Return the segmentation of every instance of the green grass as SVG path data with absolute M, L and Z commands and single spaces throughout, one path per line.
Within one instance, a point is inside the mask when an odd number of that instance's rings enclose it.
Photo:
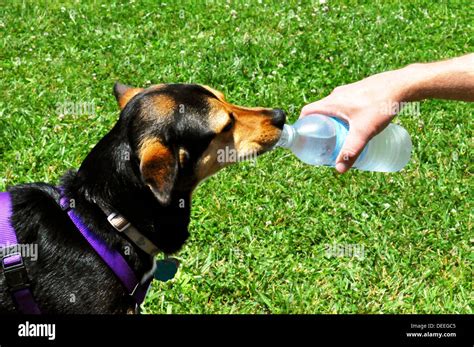
M 231 102 L 244 105 L 280 107 L 289 111 L 290 122 L 295 121 L 302 106 L 326 95 L 335 87 L 378 72 L 416 62 L 452 57 L 474 51 L 472 16 L 474 8 L 472 0 L 443 2 L 417 1 L 399 3 L 390 1 L 343 2 L 278 1 L 270 2 L 232 1 L 230 5 L 218 1 L 156 2 L 96 2 L 92 5 L 74 1 L 59 4 L 0 0 L 0 191 L 8 185 L 36 181 L 56 182 L 66 169 L 77 167 L 91 148 L 115 123 L 118 113 L 111 89 L 115 80 L 138 86 L 164 82 L 205 83 L 225 92 Z M 256 164 L 244 163 L 225 169 L 201 185 L 194 196 L 190 239 L 178 256 L 183 263 L 174 281 L 154 284 L 144 306 L 147 313 L 472 313 L 472 118 L 473 104 L 459 102 L 427 101 L 420 104 L 421 116 L 401 116 L 398 120 L 411 133 L 414 146 L 412 160 L 404 171 L 394 174 L 358 172 L 337 175 L 333 169 L 306 166 L 283 150 L 276 150 L 258 159 Z M 325 256 L 325 244 L 356 244 L 365 246 L 365 259 Z M 95 102 L 96 115 L 57 115 L 58 102 Z

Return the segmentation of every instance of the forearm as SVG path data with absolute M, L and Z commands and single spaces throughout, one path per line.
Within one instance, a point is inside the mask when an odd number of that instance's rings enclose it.
M 448 99 L 468 101 L 474 101 L 474 53 L 444 61 L 421 64 L 413 64 L 399 70 L 404 76 L 405 82 L 401 98 L 405 101 L 414 101 L 431 98 Z

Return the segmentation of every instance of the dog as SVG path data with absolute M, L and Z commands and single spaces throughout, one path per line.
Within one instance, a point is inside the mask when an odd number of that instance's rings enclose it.
M 149 279 L 155 265 L 153 253 L 147 253 L 110 223 L 103 209 L 110 208 L 119 212 L 159 253 L 170 255 L 179 251 L 188 237 L 192 193 L 199 183 L 226 166 L 233 163 L 218 160 L 219 151 L 235 151 L 239 158 L 251 154 L 260 155 L 273 148 L 280 136 L 286 117 L 282 110 L 259 107 L 253 108 L 236 106 L 227 101 L 222 93 L 208 86 L 193 84 L 162 84 L 140 89 L 116 82 L 114 93 L 121 111 L 117 123 L 98 143 L 86 157 L 77 171 L 71 170 L 61 178 L 60 189 L 47 183 L 37 183 L 17 185 L 9 188 L 12 210 L 11 223 L 16 232 L 19 244 L 38 245 L 38 256 L 35 261 L 25 257 L 24 262 L 32 295 L 43 314 L 122 314 L 136 312 L 137 304 L 107 265 L 80 232 L 68 214 L 72 207 L 63 208 L 60 203 L 61 196 L 67 196 L 69 202 L 74 202 L 73 210 L 80 217 L 82 224 L 109 247 L 120 253 L 138 278 Z M 18 313 L 11 294 L 6 288 L 5 278 L 0 273 L 0 314 Z

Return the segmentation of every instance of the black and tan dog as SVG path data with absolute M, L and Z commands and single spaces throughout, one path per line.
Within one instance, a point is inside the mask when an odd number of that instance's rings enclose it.
M 138 276 L 149 272 L 153 263 L 152 257 L 138 249 L 125 237 L 112 228 L 98 205 L 111 206 L 123 215 L 164 254 L 172 254 L 180 249 L 188 236 L 192 192 L 201 181 L 231 163 L 218 160 L 219 149 L 234 150 L 240 157 L 254 153 L 258 155 L 272 148 L 279 138 L 285 119 L 283 111 L 276 109 L 239 107 L 227 102 L 222 93 L 206 86 L 182 84 L 161 84 L 144 89 L 115 84 L 114 92 L 121 110 L 120 118 L 113 128 L 86 157 L 78 171 L 67 172 L 60 183 L 68 196 L 75 200 L 75 208 L 89 228 L 117 250 L 121 251 Z M 78 231 L 68 216 L 58 205 L 59 193 L 54 186 L 43 183 L 17 185 L 10 188 L 13 206 L 12 223 L 21 244 L 38 244 L 38 260 L 25 259 L 34 296 L 43 313 L 127 313 L 134 309 L 134 303 L 111 271 Z M 5 290 L 4 280 L 0 273 L 0 313 L 17 313 L 10 294 Z

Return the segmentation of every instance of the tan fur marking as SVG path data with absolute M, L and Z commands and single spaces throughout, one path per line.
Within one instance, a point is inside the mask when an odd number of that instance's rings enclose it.
M 167 167 L 169 163 L 172 159 L 171 154 L 168 148 L 161 144 L 161 142 L 156 139 L 145 139 L 142 143 L 140 147 L 139 153 L 141 165 L 145 172 L 141 171 L 145 179 L 157 179 L 163 176 L 167 173 L 168 168 Z M 162 162 L 166 165 L 152 165 L 156 162 Z
M 227 146 L 232 150 L 232 146 L 218 137 L 211 142 L 206 150 L 201 157 L 198 163 L 197 167 L 196 176 L 199 182 L 201 181 L 217 172 L 220 169 L 232 163 L 222 163 L 218 162 L 218 150 L 223 149 Z
M 219 151 L 235 151 L 237 155 L 243 157 L 255 155 L 269 149 L 279 138 L 281 131 L 271 124 L 272 114 L 271 109 L 260 107 L 243 107 L 231 104 L 226 101 L 221 93 L 207 86 L 202 86 L 216 95 L 218 99 L 209 98 L 208 102 L 210 106 L 208 121 L 210 128 L 217 134 L 203 154 L 197 164 L 196 176 L 199 182 L 233 162 L 219 162 Z M 232 113 L 235 119 L 234 125 L 231 130 L 223 132 L 230 119 L 229 113 Z
M 147 90 L 158 90 L 166 86 L 167 85 L 162 83 L 160 84 L 153 85 L 147 88 Z
M 189 154 L 184 148 L 180 148 L 179 151 L 179 162 L 181 166 L 184 166 L 186 162 L 189 158 Z
M 155 108 L 156 114 L 157 114 L 161 116 L 170 116 L 174 113 L 173 112 L 177 105 L 174 99 L 168 95 L 158 95 L 157 96 L 153 98 L 153 104 Z
M 232 111 L 226 107 L 225 107 L 221 101 L 214 99 L 209 99 L 208 102 L 210 106 L 209 118 L 208 119 L 209 125 L 212 130 L 217 133 L 220 133 L 223 127 L 225 127 L 229 120 L 229 113 Z
M 223 101 L 225 100 L 225 95 L 221 92 L 207 85 L 201 85 L 202 87 L 206 89 L 212 93 L 219 99 Z
M 126 104 L 136 95 L 145 89 L 139 88 L 130 88 L 122 95 L 120 97 L 118 101 L 118 102 L 120 109 L 121 109 L 125 108 Z
M 173 187 L 177 172 L 176 161 L 171 151 L 157 139 L 145 139 L 140 147 L 139 153 L 140 159 L 140 169 L 143 180 L 150 188 L 161 203 L 165 204 L 169 204 L 170 194 Z

